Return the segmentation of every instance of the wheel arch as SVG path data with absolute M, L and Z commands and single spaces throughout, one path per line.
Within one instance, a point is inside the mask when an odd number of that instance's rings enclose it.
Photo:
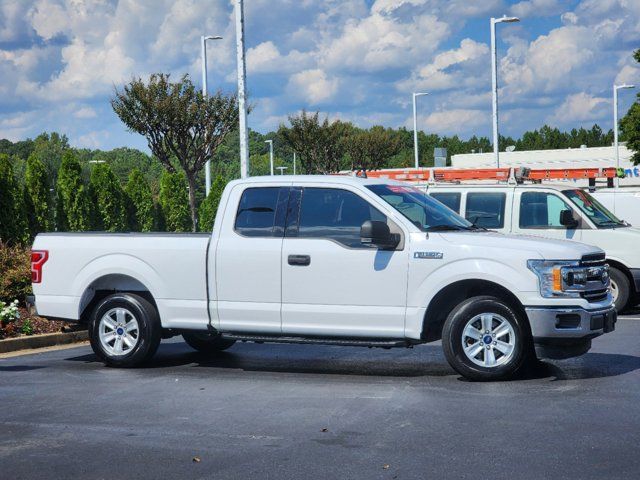
M 530 327 L 524 307 L 517 297 L 505 287 L 492 281 L 481 279 L 468 279 L 454 282 L 441 289 L 430 301 L 424 316 L 421 337 L 425 341 L 435 341 L 441 339 L 443 326 L 448 316 L 455 307 L 468 298 L 483 295 L 489 295 L 500 299 L 508 303 L 524 319 L 530 334 Z
M 636 288 L 634 280 L 629 268 L 624 264 L 619 261 L 610 258 L 606 258 L 606 262 L 610 267 L 615 268 L 623 273 L 629 282 L 630 293 L 636 294 L 640 293 Z
M 79 318 L 81 322 L 87 322 L 94 308 L 101 300 L 110 295 L 116 293 L 134 293 L 144 298 L 152 304 L 158 312 L 158 307 L 150 290 L 143 282 L 129 275 L 117 273 L 109 273 L 94 279 L 84 290 L 81 296 L 79 306 Z

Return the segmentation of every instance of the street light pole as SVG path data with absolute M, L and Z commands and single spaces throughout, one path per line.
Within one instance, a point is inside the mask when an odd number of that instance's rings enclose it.
M 418 142 L 417 121 L 417 108 L 416 101 L 417 97 L 421 96 L 428 95 L 428 93 L 420 92 L 413 92 L 413 119 L 414 141 L 414 158 L 415 168 L 418 169 L 419 167 L 419 155 Z
M 237 53 L 237 71 L 238 93 L 239 121 L 240 157 L 240 162 L 241 178 L 247 178 L 249 171 L 249 154 L 246 97 L 246 69 L 245 54 L 244 31 L 244 23 L 243 0 L 235 0 L 236 41 Z
M 207 65 L 206 42 L 208 40 L 219 40 L 223 38 L 219 36 L 201 36 L 201 52 L 202 74 L 202 93 L 205 98 L 208 94 L 207 81 Z M 207 161 L 205 165 L 205 177 L 206 195 L 208 196 L 210 192 L 211 188 L 211 178 L 210 161 Z
M 635 85 L 626 85 L 628 84 L 617 85 L 613 84 L 613 109 L 614 137 L 614 145 L 615 159 L 616 169 L 620 168 L 619 152 L 618 135 L 618 90 L 623 89 L 630 89 L 635 88 Z M 615 180 L 615 186 L 618 187 L 619 185 L 619 179 L 616 175 Z
M 288 169 L 288 167 L 284 166 L 280 166 L 276 168 L 281 171 L 281 175 L 283 175 L 284 170 Z
M 293 155 L 293 174 L 296 175 L 296 153 L 294 150 Z
M 273 140 L 267 140 L 264 142 L 269 144 L 270 154 L 270 175 L 274 176 L 274 165 L 273 146 Z
M 496 36 L 496 23 L 508 23 L 519 22 L 519 18 L 503 16 L 503 17 L 497 19 L 493 17 L 490 19 L 491 35 L 491 52 L 492 74 L 492 99 L 493 121 L 493 145 L 496 168 L 500 168 L 499 159 L 499 146 L 498 123 L 498 97 L 497 74 L 497 59 Z

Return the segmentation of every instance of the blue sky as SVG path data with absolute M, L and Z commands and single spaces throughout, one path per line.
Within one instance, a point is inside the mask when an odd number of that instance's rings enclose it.
M 251 128 L 264 132 L 274 129 L 290 115 L 304 108 L 361 125 L 411 126 L 411 91 L 427 91 L 430 95 L 419 99 L 419 124 L 424 131 L 450 135 L 490 135 L 491 119 L 489 17 L 506 14 L 521 17 L 521 23 L 498 25 L 501 133 L 515 136 L 546 123 L 565 129 L 599 123 L 606 129 L 612 126 L 612 83 L 640 83 L 640 69 L 630 55 L 640 44 L 640 0 L 245 0 L 248 86 L 254 109 L 248 120 Z M 235 90 L 235 27 L 232 1 L 221 0 L 0 0 L 0 137 L 16 140 L 55 130 L 68 134 L 73 145 L 90 148 L 145 147 L 145 140 L 126 131 L 108 105 L 114 86 L 121 86 L 134 75 L 144 77 L 153 72 L 189 73 L 200 86 L 200 34 L 222 35 L 225 39 L 209 44 L 209 87 L 229 91 Z M 623 114 L 635 97 L 628 91 L 621 94 L 620 109 Z

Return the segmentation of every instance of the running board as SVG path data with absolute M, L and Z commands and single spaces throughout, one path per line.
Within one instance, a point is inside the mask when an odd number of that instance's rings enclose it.
M 349 338 L 313 337 L 277 336 L 261 335 L 249 335 L 230 333 L 222 333 L 221 338 L 228 340 L 233 340 L 245 342 L 264 343 L 312 344 L 321 345 L 330 345 L 372 347 L 386 348 L 403 347 L 410 348 L 415 344 L 410 341 L 405 339 L 382 340 Z

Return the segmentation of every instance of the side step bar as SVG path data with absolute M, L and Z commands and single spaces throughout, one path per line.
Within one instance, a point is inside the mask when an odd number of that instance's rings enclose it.
M 240 341 L 244 342 L 265 343 L 311 344 L 322 345 L 334 345 L 347 346 L 376 347 L 387 349 L 397 347 L 411 348 L 415 344 L 405 339 L 378 340 L 374 339 L 346 338 L 316 337 L 273 336 L 267 335 L 250 335 L 230 333 L 224 333 L 220 336 L 224 339 Z

